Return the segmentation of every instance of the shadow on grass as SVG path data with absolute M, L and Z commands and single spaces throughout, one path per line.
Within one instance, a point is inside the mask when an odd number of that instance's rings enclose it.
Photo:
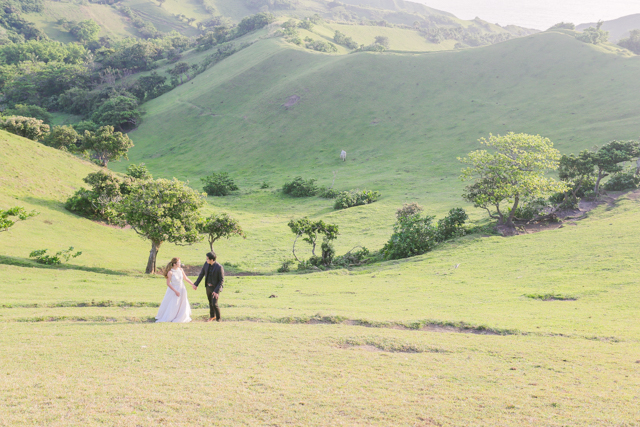
M 0 255 L 0 264 L 31 268 L 38 268 L 52 270 L 76 270 L 111 275 L 124 276 L 128 273 L 120 271 L 97 267 L 90 267 L 66 264 L 55 266 L 40 264 L 32 260 L 23 258 Z

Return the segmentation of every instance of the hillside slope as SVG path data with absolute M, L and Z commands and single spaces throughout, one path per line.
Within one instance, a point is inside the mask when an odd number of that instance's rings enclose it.
M 137 144 L 130 154 L 133 162 L 144 161 L 160 174 L 196 180 L 213 169 L 227 171 L 246 182 L 281 179 L 299 174 L 328 178 L 339 168 L 340 185 L 373 187 L 402 195 L 414 187 L 421 192 L 459 194 L 461 184 L 457 182 L 459 166 L 455 158 L 479 146 L 475 140 L 490 133 L 523 132 L 541 134 L 552 139 L 563 152 L 575 151 L 615 139 L 636 139 L 640 125 L 636 95 L 640 89 L 638 76 L 640 60 L 616 55 L 575 40 L 572 36 L 559 33 L 544 33 L 480 49 L 416 55 L 358 53 L 344 56 L 326 55 L 301 50 L 272 39 L 260 41 L 225 60 L 188 83 L 144 105 L 147 111 L 141 126 L 130 134 Z M 341 148 L 349 154 L 345 165 L 336 162 Z

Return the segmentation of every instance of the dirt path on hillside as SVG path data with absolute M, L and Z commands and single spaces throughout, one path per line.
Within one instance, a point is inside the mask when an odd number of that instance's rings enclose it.
M 515 223 L 519 234 L 529 234 L 544 231 L 557 229 L 569 226 L 577 226 L 577 221 L 587 218 L 587 213 L 599 206 L 605 204 L 609 207 L 614 207 L 617 202 L 621 197 L 625 196 L 634 201 L 640 201 L 640 190 L 628 190 L 630 191 L 614 192 L 601 196 L 600 200 L 596 201 L 580 201 L 578 209 L 557 212 L 558 222 L 542 221 L 520 221 Z

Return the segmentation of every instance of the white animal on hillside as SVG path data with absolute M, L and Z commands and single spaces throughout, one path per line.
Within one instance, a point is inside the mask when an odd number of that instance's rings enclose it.
M 342 150 L 340 154 L 340 157 L 342 161 L 346 161 L 346 157 L 347 155 L 346 151 Z

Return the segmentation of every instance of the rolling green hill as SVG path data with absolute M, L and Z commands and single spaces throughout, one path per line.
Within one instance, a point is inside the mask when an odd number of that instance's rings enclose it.
M 330 185 L 333 171 L 337 171 L 337 188 L 374 187 L 399 200 L 417 197 L 426 202 L 457 199 L 462 184 L 457 182 L 459 166 L 455 158 L 477 147 L 476 140 L 491 133 L 522 132 L 547 135 L 563 153 L 575 151 L 615 139 L 636 139 L 640 120 L 635 108 L 640 61 L 611 48 L 588 46 L 563 33 L 545 33 L 479 49 L 418 55 L 357 53 L 349 55 L 327 55 L 302 50 L 272 39 L 257 42 L 169 93 L 144 105 L 147 113 L 141 126 L 130 134 L 137 146 L 131 152 L 132 162 L 144 162 L 160 174 L 195 180 L 213 170 L 227 171 L 239 179 L 246 188 L 268 179 L 279 186 L 285 179 L 299 174 L 320 179 L 322 184 Z M 343 165 L 338 160 L 339 150 L 346 149 L 349 160 Z

